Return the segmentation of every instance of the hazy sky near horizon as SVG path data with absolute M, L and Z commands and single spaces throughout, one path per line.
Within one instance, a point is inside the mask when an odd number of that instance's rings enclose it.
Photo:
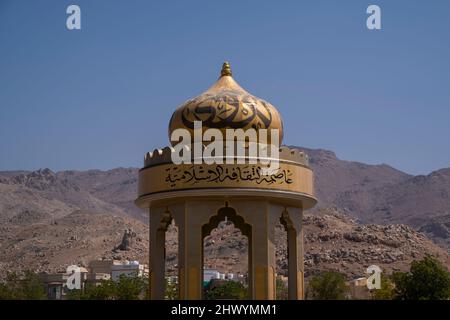
M 373 164 L 386 163 L 410 174 L 427 174 L 442 167 L 450 167 L 450 1 L 441 0 L 365 1 L 174 1 L 52 0 L 32 1 L 0 0 L 0 170 L 49 168 L 55 171 L 69 169 L 108 169 L 120 166 L 141 166 L 145 152 L 168 145 L 167 126 L 172 112 L 184 101 L 201 93 L 217 80 L 223 60 L 231 61 L 234 78 L 249 92 L 274 104 L 283 116 L 285 131 L 284 144 L 333 150 L 339 158 Z M 382 12 L 382 31 L 369 31 L 366 27 L 366 8 L 371 4 L 380 5 Z M 81 31 L 66 30 L 66 7 L 77 3 L 81 8 Z

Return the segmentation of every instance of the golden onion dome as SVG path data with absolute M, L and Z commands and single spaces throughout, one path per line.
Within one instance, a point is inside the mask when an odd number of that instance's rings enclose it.
M 169 135 L 169 141 L 173 131 L 180 128 L 188 129 L 193 135 L 194 121 L 202 121 L 203 130 L 210 128 L 220 129 L 225 140 L 226 134 L 226 129 L 245 129 L 253 128 L 257 130 L 262 129 L 268 129 L 267 135 L 269 144 L 272 141 L 270 129 L 279 129 L 279 142 L 281 146 L 283 135 L 283 126 L 281 116 L 275 107 L 269 103 L 248 93 L 233 79 L 230 64 L 226 61 L 222 67 L 221 74 L 216 83 L 206 91 L 198 96 L 185 102 L 174 112 L 171 118 L 168 131 Z

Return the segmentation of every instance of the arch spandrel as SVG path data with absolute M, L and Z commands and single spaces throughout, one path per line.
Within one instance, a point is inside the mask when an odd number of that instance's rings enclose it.
M 251 236 L 251 225 L 245 222 L 245 219 L 239 215 L 233 207 L 227 207 L 223 207 L 218 210 L 216 214 L 209 219 L 208 223 L 202 226 L 202 236 L 205 237 L 211 234 L 212 230 L 218 227 L 219 223 L 225 220 L 225 218 L 233 223 L 236 228 L 240 230 L 242 234 L 248 237 Z

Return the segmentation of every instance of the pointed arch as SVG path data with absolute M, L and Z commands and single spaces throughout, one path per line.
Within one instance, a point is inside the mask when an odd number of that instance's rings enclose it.
M 220 222 L 225 220 L 225 218 L 231 221 L 235 226 L 235 227 L 239 229 L 244 236 L 251 237 L 251 225 L 245 222 L 244 218 L 238 215 L 235 209 L 231 207 L 226 206 L 219 209 L 215 215 L 210 218 L 208 223 L 202 226 L 202 234 L 203 238 L 209 235 L 213 229 L 217 228 Z

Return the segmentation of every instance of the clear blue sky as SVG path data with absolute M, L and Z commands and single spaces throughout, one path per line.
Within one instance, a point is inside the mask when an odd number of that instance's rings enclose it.
M 181 103 L 205 90 L 217 79 L 221 64 L 225 59 L 231 62 L 235 79 L 247 90 L 277 106 L 283 117 L 285 126 L 285 144 L 333 150 L 340 158 L 371 163 L 386 163 L 409 173 L 424 174 L 450 165 L 450 1 L 360 1 L 130 1 L 72 0 L 34 1 L 0 0 L 0 170 L 51 168 L 52 170 L 97 168 L 108 169 L 120 166 L 140 166 L 145 152 L 167 145 L 167 125 L 173 111 Z M 382 31 L 369 31 L 366 27 L 366 9 L 369 4 L 379 4 L 382 10 Z M 82 11 L 82 31 L 66 30 L 66 9 L 69 4 L 78 4 Z

